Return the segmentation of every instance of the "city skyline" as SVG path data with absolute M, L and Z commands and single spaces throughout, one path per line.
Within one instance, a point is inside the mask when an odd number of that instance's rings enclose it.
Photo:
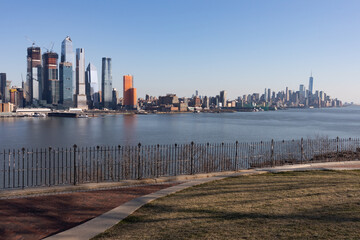
M 60 104 L 60 108 L 65 107 L 75 107 L 83 109 L 104 107 L 110 109 L 115 109 L 117 105 L 119 97 L 117 89 L 112 87 L 112 69 L 111 58 L 102 57 L 101 88 L 100 92 L 97 85 L 97 71 L 95 66 L 90 62 L 85 72 L 85 50 L 82 48 L 76 48 L 76 78 L 73 82 L 72 60 L 75 53 L 72 48 L 72 41 L 69 35 L 62 41 L 60 62 L 57 66 L 58 54 L 49 49 L 43 54 L 44 60 L 44 66 L 41 65 L 41 50 L 33 42 L 32 46 L 27 48 L 27 75 L 26 82 L 23 82 L 26 94 L 26 105 L 40 106 L 44 104 L 43 99 L 49 104 Z M 218 100 L 214 101 L 212 106 L 239 107 L 243 107 L 245 103 L 257 104 L 261 101 L 274 106 L 281 107 L 285 106 L 296 107 L 303 107 L 316 106 L 320 107 L 341 106 L 343 102 L 336 97 L 334 99 L 322 90 L 313 90 L 314 79 L 311 72 L 309 79 L 308 91 L 303 84 L 299 84 L 299 91 L 288 89 L 276 92 L 266 88 L 263 95 L 257 92 L 247 95 L 239 96 L 235 99 L 241 105 L 236 105 L 234 99 L 228 99 L 226 90 L 220 91 L 220 95 L 216 96 Z M 137 108 L 137 90 L 133 86 L 133 76 L 129 75 L 123 75 L 123 82 L 123 102 L 122 106 L 129 109 Z M 202 106 L 209 109 L 209 98 L 214 96 L 199 95 L 199 91 L 195 90 L 196 94 L 191 96 L 197 98 L 191 103 L 195 106 Z M 47 73 L 46 61 L 50 55 L 52 59 L 50 66 L 56 71 L 52 73 Z M 75 93 L 72 98 L 72 83 L 75 83 Z M 291 93 L 297 93 L 291 97 L 291 101 L 288 100 Z M 8 85 L 9 90 L 11 81 L 7 81 Z M 14 90 L 19 88 L 12 86 Z M 146 99 L 150 95 L 146 94 Z M 140 101 L 144 99 L 139 97 Z M 250 103 L 247 99 L 251 99 Z
M 215 96 L 221 89 L 227 89 L 228 97 L 233 99 L 244 94 L 263 91 L 264 87 L 277 91 L 286 87 L 297 90 L 300 83 L 308 88 L 308 79 L 312 70 L 315 81 L 314 90 L 323 90 L 333 97 L 349 102 L 353 101 L 359 103 L 360 99 L 357 95 L 357 80 L 360 76 L 358 66 L 359 60 L 356 53 L 360 51 L 359 43 L 360 37 L 355 31 L 359 18 L 356 13 L 360 8 L 360 4 L 355 1 L 304 1 L 300 3 L 280 1 L 267 2 L 258 0 L 253 3 L 230 1 L 223 3 L 216 1 L 186 1 L 170 3 L 163 1 L 156 1 L 151 4 L 144 1 L 123 1 L 119 3 L 110 1 L 105 4 L 95 3 L 86 5 L 81 1 L 74 3 L 69 10 L 69 20 L 74 26 L 64 26 L 62 21 L 56 21 L 51 29 L 44 30 L 49 23 L 40 22 L 39 30 L 33 28 L 23 18 L 10 20 L 18 4 L 22 6 L 17 13 L 20 17 L 23 11 L 34 9 L 40 14 L 34 16 L 38 21 L 50 14 L 45 11 L 48 7 L 54 6 L 61 12 L 62 7 L 54 3 L 46 4 L 42 1 L 32 4 L 22 1 L 14 1 L 18 3 L 1 3 L 5 13 L 0 17 L 0 26 L 4 31 L 5 38 L 0 49 L 3 53 L 0 59 L 1 72 L 7 73 L 7 79 L 12 81 L 12 85 L 21 86 L 21 74 L 26 75 L 25 49 L 32 44 L 23 37 L 28 36 L 41 48 L 48 47 L 50 42 L 55 42 L 53 52 L 61 53 L 61 41 L 68 35 L 73 41 L 73 49 L 84 48 L 86 52 L 86 64 L 91 62 L 100 70 L 102 57 L 108 56 L 113 59 L 113 88 L 122 89 L 122 75 L 130 74 L 136 77 L 139 97 L 143 97 L 147 94 L 158 96 L 174 92 L 181 96 L 191 96 L 196 88 L 200 95 Z M 76 16 L 76 10 L 84 5 L 90 14 L 98 10 L 100 14 L 84 24 L 88 19 L 82 20 L 83 14 Z M 113 27 L 104 25 L 107 21 L 119 26 L 119 30 L 113 31 Z M 128 9 L 124 15 L 113 14 L 120 8 Z M 164 13 L 163 16 L 150 15 L 153 9 Z M 139 21 L 127 20 L 132 13 Z M 105 20 L 101 18 L 105 14 L 110 18 Z M 89 29 L 94 29 L 90 39 Z M 108 10 L 111 5 L 114 10 Z

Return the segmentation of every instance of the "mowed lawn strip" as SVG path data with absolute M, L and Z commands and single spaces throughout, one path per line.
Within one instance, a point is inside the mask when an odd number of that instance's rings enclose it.
M 143 207 L 107 231 L 93 239 L 263 239 L 359 239 L 360 235 L 360 171 L 309 171 L 307 172 L 299 172 L 273 173 L 235 177 L 196 186 L 157 200 Z

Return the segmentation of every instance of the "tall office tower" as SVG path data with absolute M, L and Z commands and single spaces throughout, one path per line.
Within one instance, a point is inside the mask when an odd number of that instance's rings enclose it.
M 123 105 L 125 106 L 129 106 L 130 104 L 130 93 L 129 89 L 131 89 L 133 85 L 133 77 L 130 75 L 127 75 L 123 76 Z
M 11 81 L 7 80 L 6 82 L 5 95 L 5 102 L 10 102 L 10 93 L 11 85 Z
M 303 92 L 304 90 L 304 85 L 302 84 L 300 84 L 299 88 L 299 92 Z
M 61 47 L 61 62 L 70 62 L 72 65 L 73 76 L 72 77 L 73 81 L 73 85 L 72 87 L 73 91 L 73 95 L 77 94 L 76 93 L 76 80 L 75 82 L 76 76 L 76 67 L 75 54 L 73 50 L 73 44 L 71 39 L 68 35 L 63 41 Z
M 116 108 L 118 100 L 119 96 L 118 98 L 118 92 L 115 87 L 114 89 L 113 87 L 112 94 L 112 105 L 115 109 Z
M 295 97 L 293 95 L 293 91 L 291 90 L 288 91 L 289 95 L 288 93 L 289 99 L 290 103 L 291 102 L 295 101 Z
M 203 100 L 203 104 L 202 105 L 203 108 L 208 109 L 210 105 L 209 103 L 209 99 L 206 95 Z
M 73 68 L 72 63 L 68 62 L 61 62 L 59 66 L 60 92 L 60 103 L 65 107 L 69 107 L 69 108 L 74 106 L 73 101 Z
M 265 87 L 264 94 L 264 100 L 266 103 L 267 99 L 267 89 Z
M 312 72 L 311 75 L 309 79 L 309 95 L 312 95 L 313 93 L 313 81 Z
M 219 102 L 223 103 L 222 104 L 222 107 L 226 107 L 227 93 L 224 89 L 223 91 L 220 91 L 220 97 Z
M 96 107 L 94 108 L 99 108 L 99 96 L 98 91 L 99 93 L 98 80 L 98 76 L 96 67 L 93 64 L 89 63 L 88 67 L 87 67 L 85 76 L 86 88 L 86 94 L 89 108 L 90 107 L 91 108 Z
M 87 101 L 86 96 L 85 75 L 85 53 L 83 48 L 77 48 L 76 51 L 76 92 L 74 100 L 75 104 L 75 107 L 83 109 L 88 109 Z
M 271 100 L 271 90 L 269 87 L 267 95 L 268 98 L 267 101 L 270 102 Z
M 243 95 L 243 101 L 246 102 L 247 102 L 247 95 Z
M 136 109 L 138 104 L 137 101 L 137 90 L 136 88 L 132 88 L 128 91 L 130 91 L 130 108 L 135 109 Z
M 42 85 L 42 70 L 41 55 L 41 51 L 40 47 L 33 47 L 35 46 L 27 48 L 27 73 L 26 77 L 27 89 L 27 103 L 30 104 L 36 103 L 41 100 L 43 100 L 42 97 L 43 86 Z
M 43 99 L 47 101 L 48 104 L 58 104 L 60 100 L 60 93 L 58 75 L 58 68 L 57 64 L 58 58 L 58 54 L 53 52 L 48 52 L 43 54 L 42 59 L 43 57 L 43 81 L 44 85 L 43 90 Z
M 137 107 L 137 95 L 136 88 L 133 87 L 133 76 L 129 75 L 125 75 L 124 77 L 123 75 L 123 92 L 124 106 L 129 109 L 133 109 Z
M 5 103 L 6 87 L 6 73 L 0 73 L 0 100 L 3 102 L 1 103 Z
M 105 108 L 111 109 L 113 107 L 112 104 L 112 75 L 111 62 L 111 58 L 104 58 L 106 57 L 102 58 L 102 80 L 101 78 L 102 84 L 102 106 Z
M 290 96 L 289 91 L 288 87 L 286 87 L 285 100 L 287 102 L 289 102 L 290 97 L 289 94 Z
M 300 97 L 300 101 L 304 100 L 306 96 L 306 90 L 304 85 L 302 83 L 299 88 Z

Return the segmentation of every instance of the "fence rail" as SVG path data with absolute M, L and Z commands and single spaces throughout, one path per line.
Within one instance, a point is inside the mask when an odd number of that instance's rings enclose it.
M 0 189 L 14 189 L 35 187 L 65 185 L 95 182 L 112 182 L 124 180 L 160 177 L 213 172 L 230 171 L 260 167 L 277 166 L 289 164 L 331 161 L 341 161 L 359 158 L 360 152 L 360 139 L 337 139 L 307 139 L 284 141 L 273 141 L 246 143 L 211 143 L 199 144 L 192 142 L 188 144 L 149 145 L 143 146 L 140 143 L 136 146 L 109 146 L 79 147 L 75 145 L 69 148 L 9 149 L 0 151 Z

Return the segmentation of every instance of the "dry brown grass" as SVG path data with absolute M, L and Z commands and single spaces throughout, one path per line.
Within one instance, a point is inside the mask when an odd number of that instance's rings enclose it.
M 118 224 L 95 239 L 360 239 L 360 171 L 313 171 L 311 172 L 293 172 L 236 177 L 209 183 L 194 187 L 155 201 L 146 205 Z

